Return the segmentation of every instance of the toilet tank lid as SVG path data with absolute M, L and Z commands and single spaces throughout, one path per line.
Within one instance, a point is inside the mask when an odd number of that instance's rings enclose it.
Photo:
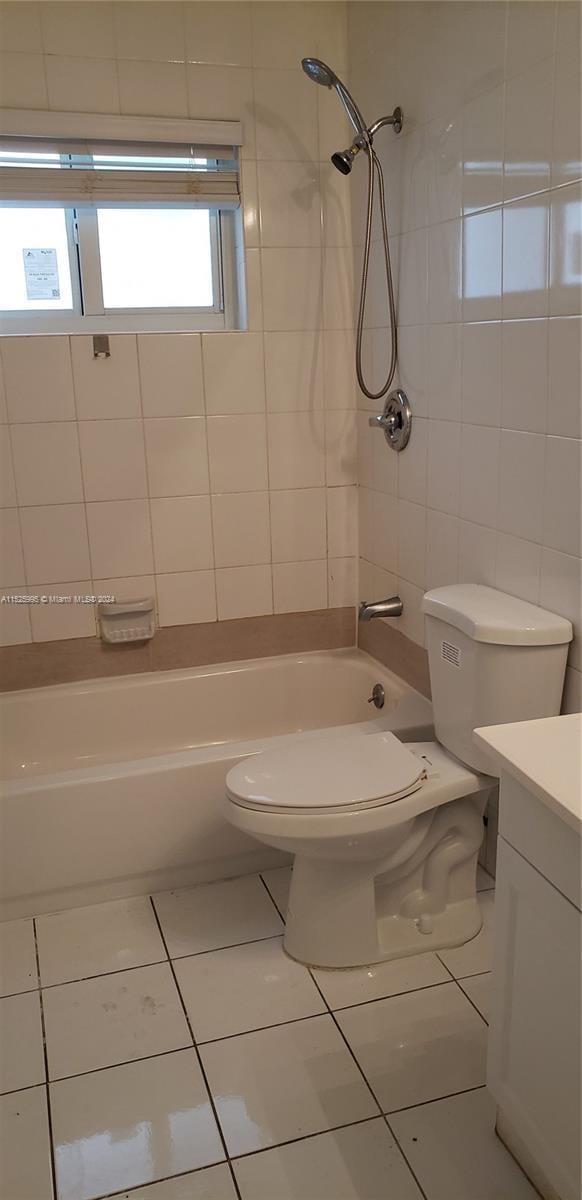
M 573 633 L 570 621 L 523 600 L 480 584 L 458 584 L 433 589 L 424 595 L 422 607 L 425 613 L 448 623 L 478 642 L 508 645 L 551 645 L 567 643 L 572 640 Z

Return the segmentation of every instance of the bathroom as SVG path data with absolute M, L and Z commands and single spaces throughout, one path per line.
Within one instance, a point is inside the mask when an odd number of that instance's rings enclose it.
M 566 1200 L 580 1197 L 581 626 L 581 7 L 577 0 L 63 0 L 0 0 L 0 740 L 0 1195 L 6 1200 Z

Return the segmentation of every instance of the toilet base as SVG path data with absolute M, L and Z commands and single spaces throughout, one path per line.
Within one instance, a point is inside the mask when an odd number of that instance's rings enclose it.
M 484 796 L 457 799 L 435 811 L 421 841 L 407 858 L 404 845 L 387 861 L 331 861 L 296 854 L 286 919 L 284 946 L 289 956 L 312 967 L 343 968 L 362 966 L 461 945 L 478 934 L 482 924 L 475 883 L 478 854 L 483 835 L 482 816 Z M 414 827 L 409 837 L 413 843 Z

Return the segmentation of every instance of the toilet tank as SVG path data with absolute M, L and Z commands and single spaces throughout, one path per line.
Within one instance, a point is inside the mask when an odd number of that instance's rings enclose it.
M 470 768 L 490 773 L 491 764 L 472 741 L 474 728 L 557 715 L 560 709 L 568 647 L 572 637 L 572 627 L 569 621 L 519 599 L 482 585 L 462 584 L 433 589 L 424 595 L 423 608 L 427 618 L 427 639 L 435 731 L 439 742 Z

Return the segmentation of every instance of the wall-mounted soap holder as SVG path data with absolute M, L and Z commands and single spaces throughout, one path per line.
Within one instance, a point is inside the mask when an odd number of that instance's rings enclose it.
M 98 604 L 98 614 L 100 634 L 102 640 L 108 643 L 119 643 L 138 642 L 151 639 L 155 632 L 155 607 L 153 598 L 148 598 L 118 602 Z

